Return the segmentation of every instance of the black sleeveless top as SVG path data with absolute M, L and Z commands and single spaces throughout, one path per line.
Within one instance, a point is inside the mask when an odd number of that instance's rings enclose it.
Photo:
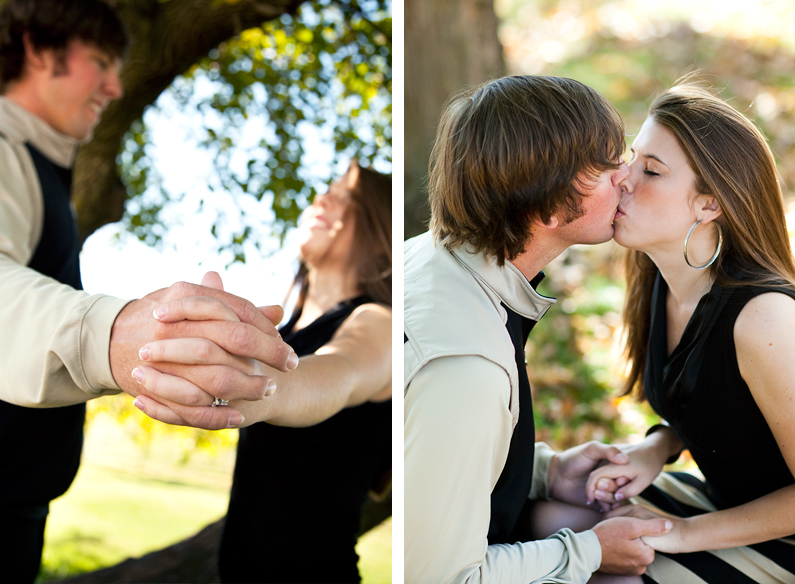
M 795 482 L 773 436 L 746 383 L 740 375 L 733 333 L 736 320 L 743 307 L 755 296 L 769 292 L 781 292 L 795 299 L 794 289 L 755 286 L 723 287 L 716 284 L 700 301 L 677 346 L 671 354 L 667 355 L 666 301 L 668 285 L 658 272 L 652 299 L 651 327 L 644 383 L 645 392 L 650 404 L 658 414 L 668 421 L 689 450 L 706 479 L 708 494 L 718 508 L 723 509 L 746 503 Z M 732 275 L 741 279 L 743 273 L 735 269 Z
M 24 408 L 0 400 L 0 444 L 14 445 L 5 449 L 2 462 L 4 479 L 0 483 L 0 504 L 16 506 L 44 506 L 67 490 L 77 472 L 82 447 L 85 404 L 56 408 L 40 409 Z M 44 201 L 44 218 L 41 238 L 28 266 L 46 276 L 51 277 L 78 290 L 82 290 L 79 265 L 79 244 L 77 230 L 70 203 L 72 171 L 54 164 L 30 144 L 26 144 L 38 176 Z M 24 326 L 20 328 L 15 334 L 24 334 Z
M 380 403 L 367 402 L 358 406 L 344 409 L 321 423 L 305 428 L 290 428 L 258 423 L 241 430 L 230 502 L 220 549 L 219 565 L 222 582 L 358 582 L 356 543 L 361 509 L 373 484 L 391 465 L 391 400 Z M 279 331 L 299 356 L 312 354 L 327 343 L 356 307 L 372 301 L 364 296 L 338 304 L 302 330 L 293 331 L 299 312 Z

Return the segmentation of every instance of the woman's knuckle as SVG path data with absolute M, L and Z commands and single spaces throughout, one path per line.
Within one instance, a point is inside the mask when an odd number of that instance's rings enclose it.
M 250 323 L 254 322 L 258 310 L 254 304 L 249 301 L 245 300 L 242 305 L 240 309 L 241 313 L 241 320 L 245 322 Z
M 230 334 L 230 340 L 234 348 L 238 351 L 244 351 L 250 348 L 251 336 L 249 326 L 243 322 L 234 324 Z
M 210 343 L 205 340 L 198 343 L 195 349 L 194 355 L 197 361 L 202 364 L 207 363 L 210 361 L 213 352 Z
M 224 367 L 217 367 L 214 372 L 211 381 L 211 386 L 215 396 L 218 397 L 222 397 L 227 394 L 231 384 L 232 375 L 229 369 Z
M 187 402 L 184 404 L 192 407 L 204 405 L 203 400 L 204 395 L 200 392 L 192 389 L 187 392 L 187 395 L 184 401 Z
M 180 299 L 189 295 L 189 293 L 192 289 L 192 285 L 190 283 L 183 281 L 179 281 L 172 284 L 169 288 L 174 298 Z

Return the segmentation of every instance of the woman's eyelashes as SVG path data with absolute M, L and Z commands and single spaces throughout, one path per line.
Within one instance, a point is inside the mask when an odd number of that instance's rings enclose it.
M 644 169 L 644 174 L 650 176 L 659 176 L 659 173 L 657 173 L 653 171 L 649 168 L 648 167 Z

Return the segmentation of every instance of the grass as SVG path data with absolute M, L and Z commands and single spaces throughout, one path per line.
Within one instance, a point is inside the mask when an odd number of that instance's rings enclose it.
M 228 501 L 228 489 L 218 485 L 140 475 L 84 463 L 75 482 L 67 494 L 53 502 L 47 528 L 42 570 L 38 582 L 64 578 L 116 564 L 129 557 L 136 557 L 183 540 L 224 515 Z M 387 521 L 361 538 L 357 547 L 360 557 L 360 572 L 366 584 L 382 584 L 391 582 L 391 521 Z

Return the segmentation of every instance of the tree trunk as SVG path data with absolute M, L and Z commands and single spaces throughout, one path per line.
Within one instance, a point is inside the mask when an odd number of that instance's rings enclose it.
M 78 213 L 78 229 L 81 243 L 100 226 L 122 219 L 127 193 L 118 176 L 116 160 L 122 138 L 133 122 L 142 117 L 144 111 L 176 77 L 225 40 L 283 14 L 294 12 L 304 0 L 172 0 L 166 3 L 155 0 L 129 0 L 118 2 L 119 11 L 134 39 L 121 74 L 124 96 L 110 104 L 95 131 L 91 142 L 81 147 L 75 165 L 73 197 Z
M 497 20 L 493 7 L 493 0 L 405 0 L 405 135 L 404 236 L 408 238 L 425 230 L 429 216 L 426 191 L 429 156 L 443 105 L 452 94 L 468 86 L 476 85 L 504 74 L 504 63 L 501 45 L 497 36 Z
M 61 584 L 115 584 L 138 583 L 178 583 L 207 584 L 220 581 L 218 570 L 218 550 L 224 519 L 209 525 L 195 535 L 167 548 L 150 553 L 140 558 L 130 558 L 115 566 L 84 574 L 65 580 L 57 581 Z M 391 493 L 379 501 L 371 499 L 365 504 L 360 529 L 360 535 L 373 528 L 391 515 Z

